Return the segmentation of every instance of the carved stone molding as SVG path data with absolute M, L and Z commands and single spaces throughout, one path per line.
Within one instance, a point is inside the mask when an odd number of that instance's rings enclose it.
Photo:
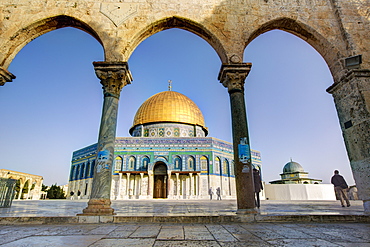
M 17 77 L 15 76 L 11 73 L 5 69 L 0 67 L 0 86 L 6 85 L 4 84 L 7 82 L 13 82 L 11 81 Z
M 131 84 L 132 76 L 128 68 L 127 62 L 95 62 L 93 63 L 96 75 L 100 79 L 103 86 L 104 94 L 105 97 L 110 96 L 114 97 L 119 98 L 122 88 L 128 84 Z
M 236 91 L 240 91 L 242 92 L 244 91 L 244 87 L 245 79 L 248 75 L 250 71 L 252 64 L 250 63 L 242 63 L 238 64 L 224 64 L 222 65 L 218 76 L 218 80 L 227 88 L 228 88 L 229 93 Z

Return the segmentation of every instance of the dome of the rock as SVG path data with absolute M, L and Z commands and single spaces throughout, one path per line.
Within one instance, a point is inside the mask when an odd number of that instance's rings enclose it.
M 133 132 L 137 132 L 140 129 L 139 126 L 144 126 L 169 123 L 174 124 L 182 124 L 189 125 L 200 128 L 206 136 L 208 132 L 205 126 L 204 118 L 202 113 L 196 104 L 186 96 L 180 93 L 173 91 L 163 91 L 152 96 L 143 103 L 138 110 L 134 118 L 133 125 L 130 130 L 130 133 L 134 136 L 138 136 Z M 156 137 L 158 133 L 150 135 Z M 169 127 L 168 125 L 164 125 L 163 128 Z M 180 132 L 178 136 L 182 136 Z M 140 133 L 141 136 L 144 133 Z M 190 136 L 192 136 L 190 131 Z

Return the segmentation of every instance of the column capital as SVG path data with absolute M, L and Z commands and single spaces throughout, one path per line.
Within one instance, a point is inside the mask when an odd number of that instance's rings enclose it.
M 239 64 L 222 64 L 218 77 L 218 80 L 222 83 L 224 87 L 228 88 L 229 93 L 236 91 L 244 92 L 244 86 L 245 80 L 249 73 L 252 65 L 251 63 L 241 63 Z
M 370 77 L 370 70 L 368 69 L 351 69 L 353 70 L 348 70 L 346 74 L 342 77 L 341 76 L 340 80 L 335 82 L 328 88 L 325 90 L 329 93 L 332 94 L 342 86 L 348 82 L 355 78 L 368 77 L 366 78 Z
M 17 77 L 15 76 L 7 70 L 1 67 L 0 68 L 0 86 L 6 85 L 4 84 L 7 82 L 13 82 L 11 81 Z
M 103 86 L 104 96 L 111 96 L 119 98 L 122 88 L 128 84 L 130 84 L 133 79 L 128 67 L 128 62 L 93 62 L 94 67 L 96 75 L 100 79 Z

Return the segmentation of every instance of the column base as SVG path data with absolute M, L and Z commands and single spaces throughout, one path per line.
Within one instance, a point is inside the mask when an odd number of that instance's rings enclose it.
M 253 208 L 251 209 L 238 209 L 236 212 L 236 214 L 257 214 L 259 213 L 257 209 Z
M 83 209 L 83 213 L 81 214 L 77 214 L 77 216 L 91 216 L 110 215 L 115 215 L 114 210 L 111 206 L 110 207 L 111 203 L 110 199 L 90 199 L 88 203 L 88 204 L 87 208 Z

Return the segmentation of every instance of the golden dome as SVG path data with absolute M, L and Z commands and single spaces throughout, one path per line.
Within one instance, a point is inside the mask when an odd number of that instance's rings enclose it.
M 143 103 L 138 110 L 135 116 L 132 129 L 138 125 L 152 123 L 165 122 L 182 123 L 196 125 L 200 126 L 204 129 L 206 129 L 203 114 L 194 102 L 184 95 L 180 93 L 172 91 L 165 91 L 156 94 L 152 96 Z

